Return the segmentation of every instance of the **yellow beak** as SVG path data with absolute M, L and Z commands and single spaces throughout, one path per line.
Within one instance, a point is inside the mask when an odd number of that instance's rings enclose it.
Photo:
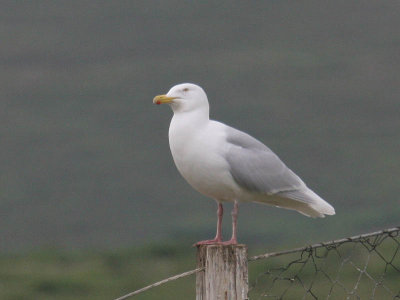
M 161 104 L 170 103 L 175 99 L 178 97 L 170 97 L 166 95 L 156 95 L 158 96 L 154 97 L 153 102 L 155 104 L 159 104 L 157 105 Z

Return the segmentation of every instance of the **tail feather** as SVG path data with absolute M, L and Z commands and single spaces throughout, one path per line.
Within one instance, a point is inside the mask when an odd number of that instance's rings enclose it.
M 335 209 L 327 202 L 320 197 L 314 192 L 307 188 L 305 189 L 289 191 L 279 193 L 279 196 L 291 199 L 300 202 L 298 206 L 291 209 L 294 209 L 305 215 L 313 217 L 324 217 L 324 215 L 335 215 Z

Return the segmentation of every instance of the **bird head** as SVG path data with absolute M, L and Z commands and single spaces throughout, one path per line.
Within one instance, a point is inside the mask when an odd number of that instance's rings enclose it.
M 174 112 L 185 112 L 202 109 L 206 109 L 208 112 L 208 105 L 209 107 L 207 96 L 203 89 L 199 86 L 194 84 L 188 83 L 184 83 L 182 84 L 176 85 L 170 89 L 168 93 L 164 95 L 158 95 L 153 99 L 153 103 L 158 104 L 169 104 Z

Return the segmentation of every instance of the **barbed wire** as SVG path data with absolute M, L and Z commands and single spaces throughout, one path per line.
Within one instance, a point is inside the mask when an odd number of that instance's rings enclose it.
M 268 266 L 266 271 L 259 272 L 250 288 L 249 293 L 251 299 L 262 298 L 287 299 L 373 299 L 381 300 L 388 299 L 400 299 L 400 226 L 379 231 L 288 250 L 268 253 L 251 257 L 247 261 L 261 261 L 268 260 Z M 165 279 L 120 297 L 114 300 L 123 300 L 163 284 L 204 271 L 204 268 L 197 268 Z M 288 264 L 287 256 L 294 256 Z M 285 261 L 279 261 L 280 256 L 284 256 Z M 273 259 L 278 259 L 278 261 L 271 261 Z
M 250 299 L 375 299 L 379 300 L 390 299 L 400 299 L 400 226 L 389 229 L 324 243 L 320 243 L 287 251 L 268 253 L 249 258 L 249 261 L 265 260 L 266 266 L 256 266 L 257 275 L 249 290 Z M 266 269 L 259 273 L 261 267 Z

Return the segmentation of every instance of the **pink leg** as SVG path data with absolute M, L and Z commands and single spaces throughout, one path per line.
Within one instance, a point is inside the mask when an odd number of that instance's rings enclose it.
M 222 242 L 223 245 L 233 245 L 237 244 L 237 225 L 238 207 L 238 202 L 236 201 L 235 200 L 234 205 L 232 212 L 232 236 L 230 240 L 225 242 Z
M 223 207 L 221 203 L 218 203 L 217 216 L 217 228 L 216 235 L 214 239 L 219 242 L 222 241 L 222 227 L 223 211 Z
M 218 203 L 217 216 L 218 216 L 217 223 L 217 229 L 215 238 L 211 240 L 208 240 L 200 241 L 194 244 L 194 246 L 204 245 L 213 244 L 217 244 L 222 242 L 222 227 L 223 211 L 223 207 L 221 203 Z

